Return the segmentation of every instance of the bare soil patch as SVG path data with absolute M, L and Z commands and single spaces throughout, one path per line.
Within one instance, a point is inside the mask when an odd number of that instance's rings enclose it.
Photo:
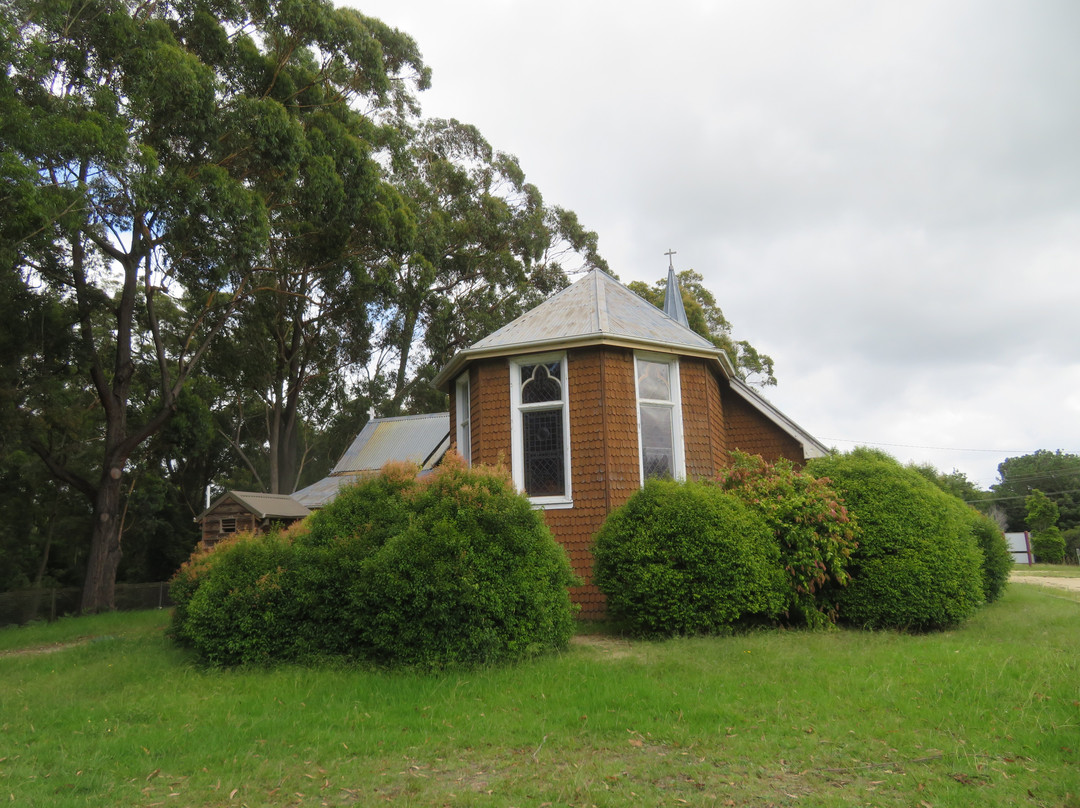
M 1080 592 L 1080 578 L 1038 576 L 1022 574 L 1012 573 L 1010 577 L 1010 582 L 1017 583 L 1025 583 L 1066 590 L 1074 592 Z

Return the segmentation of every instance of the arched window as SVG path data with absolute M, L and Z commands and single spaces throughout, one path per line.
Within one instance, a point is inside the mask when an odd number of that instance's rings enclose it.
M 566 363 L 565 354 L 515 358 L 510 363 L 511 379 L 513 475 L 515 484 L 529 496 L 535 504 L 547 507 L 568 507 L 572 504 L 570 477 L 569 423 Z

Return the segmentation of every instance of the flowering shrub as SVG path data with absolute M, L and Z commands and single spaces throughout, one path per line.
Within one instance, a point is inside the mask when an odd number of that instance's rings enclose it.
M 837 613 L 836 592 L 849 581 L 847 566 L 851 553 L 857 546 L 857 523 L 827 481 L 797 470 L 790 461 L 783 459 L 770 464 L 758 456 L 733 451 L 733 465 L 718 476 L 715 482 L 721 489 L 737 496 L 762 516 L 779 541 L 780 563 L 787 575 L 789 585 L 785 610 L 787 619 L 813 627 L 823 627 L 834 623 Z

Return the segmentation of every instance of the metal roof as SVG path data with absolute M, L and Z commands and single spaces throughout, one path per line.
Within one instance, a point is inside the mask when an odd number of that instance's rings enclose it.
M 211 505 L 199 518 L 204 516 L 228 498 L 233 499 L 245 507 L 261 519 L 270 518 L 284 518 L 297 519 L 302 518 L 310 514 L 310 510 L 289 495 L 273 494 L 268 494 L 257 492 L 235 491 L 228 491 L 216 500 Z
M 600 343 L 624 345 L 713 358 L 721 364 L 728 377 L 736 375 L 727 356 L 708 340 L 681 324 L 601 270 L 592 270 L 578 281 L 549 298 L 517 319 L 458 353 L 433 381 L 434 386 L 443 390 L 471 359 L 482 357 Z
M 333 469 L 331 475 L 379 471 L 387 462 L 396 461 L 414 462 L 423 468 L 429 468 L 437 463 L 449 447 L 450 431 L 449 412 L 388 418 L 374 418 L 369 421 Z
M 684 326 L 689 327 L 688 321 L 683 302 L 680 287 L 673 266 L 669 266 L 664 299 L 664 313 Z
M 357 474 L 343 474 L 335 476 L 329 476 L 293 493 L 292 498 L 312 510 L 323 507 L 335 499 L 341 488 L 359 481 L 363 475 Z

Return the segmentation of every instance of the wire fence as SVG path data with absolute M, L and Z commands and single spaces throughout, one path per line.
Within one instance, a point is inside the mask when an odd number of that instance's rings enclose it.
M 34 589 L 18 590 L 0 594 L 0 626 L 21 625 L 38 620 L 54 621 L 60 617 L 79 614 L 82 590 L 78 587 L 53 587 Z M 115 584 L 115 609 L 122 611 L 172 607 L 172 602 L 169 598 L 167 581 L 157 583 Z

